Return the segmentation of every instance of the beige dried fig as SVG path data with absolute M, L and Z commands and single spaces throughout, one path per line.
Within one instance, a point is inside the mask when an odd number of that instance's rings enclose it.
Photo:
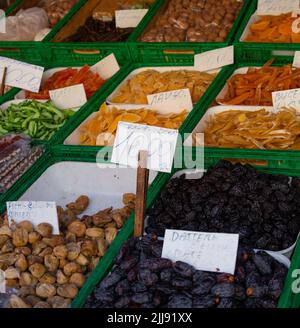
M 123 202 L 125 206 L 128 206 L 134 208 L 135 206 L 136 195 L 132 193 L 125 193 L 123 196 Z
M 29 295 L 35 295 L 35 288 L 33 286 L 27 285 L 28 286 L 23 286 L 19 289 L 18 294 L 21 298 L 23 298 Z
M 63 269 L 64 267 L 68 262 L 68 260 L 66 259 L 59 259 L 59 269 Z
M 0 269 L 4 270 L 8 267 L 14 264 L 16 260 L 16 255 L 13 253 L 7 253 L 5 254 L 0 254 Z
M 47 301 L 53 308 L 68 308 L 70 305 L 71 301 L 70 299 L 66 299 L 60 296 L 55 296 L 48 298 Z
M 26 303 L 32 306 L 36 305 L 37 303 L 41 301 L 42 300 L 38 297 L 34 295 L 29 295 L 24 298 L 24 299 Z
M 86 230 L 86 236 L 92 238 L 101 238 L 105 236 L 105 233 L 103 229 L 94 227 L 95 228 L 90 228 Z
M 1 226 L 0 229 L 0 235 L 4 235 L 10 237 L 11 239 L 12 235 L 12 231 L 9 226 L 5 225 L 3 226 Z
M 26 271 L 28 267 L 28 264 L 26 258 L 23 254 L 20 254 L 16 255 L 17 259 L 15 263 L 15 267 L 19 269 L 22 272 Z
M 39 256 L 44 257 L 48 255 L 51 255 L 53 253 L 53 249 L 51 247 L 47 247 L 42 251 L 40 252 Z
M 42 250 L 46 248 L 48 246 L 42 241 L 38 241 L 32 245 L 32 254 L 35 255 L 39 255 L 42 251 Z
M 59 260 L 53 255 L 46 255 L 44 259 L 44 263 L 46 268 L 51 272 L 56 272 L 58 268 L 59 264 Z
M 18 254 L 22 254 L 26 257 L 30 255 L 31 253 L 31 249 L 28 247 L 19 247 L 15 248 L 15 253 Z
M 12 295 L 10 299 L 10 307 L 13 308 L 31 308 L 29 307 L 31 306 L 26 303 L 19 297 L 15 295 Z
M 9 237 L 5 235 L 0 235 L 0 249 L 1 249 L 3 245 L 7 242 L 8 239 L 9 241 Z
M 14 251 L 15 247 L 10 239 L 8 240 L 4 243 L 4 244 L 1 249 L 1 253 L 10 253 Z
M 79 273 L 76 273 L 72 274 L 69 280 L 69 283 L 76 285 L 79 289 L 80 288 L 84 285 L 85 281 L 85 276 L 83 274 Z
M 39 263 L 34 263 L 36 264 L 31 265 L 29 268 L 30 273 L 35 277 L 38 279 L 39 279 L 45 274 L 46 270 L 45 266 Z
M 35 255 L 29 255 L 27 258 L 28 266 L 30 266 L 36 263 L 38 263 L 43 264 L 44 260 L 42 257 Z
M 80 245 L 76 243 L 70 243 L 66 245 L 67 247 L 68 253 L 67 258 L 69 261 L 73 261 L 74 260 L 79 256 L 81 249 Z
M 6 279 L 6 287 L 9 288 L 14 288 L 18 289 L 19 287 L 19 283 L 18 279 Z
M 83 195 L 84 196 L 81 196 L 74 202 L 67 204 L 67 208 L 71 210 L 73 213 L 77 215 L 82 213 L 88 206 L 89 204 L 89 199 L 87 196 Z
M 76 258 L 75 262 L 82 266 L 84 266 L 88 265 L 89 261 L 83 254 L 81 254 Z
M 5 270 L 5 278 L 8 279 L 19 279 L 20 277 L 20 270 L 16 268 L 12 267 L 10 267 Z
M 113 221 L 105 225 L 105 229 L 108 228 L 116 228 L 117 226 L 115 221 Z
M 72 299 L 76 296 L 78 292 L 78 288 L 73 284 L 64 284 L 66 285 L 59 286 L 57 289 L 57 294 L 62 297 Z
M 28 238 L 29 243 L 32 244 L 36 243 L 38 241 L 42 238 L 40 234 L 38 232 L 34 231 L 32 232 L 30 232 Z
M 112 210 L 112 207 L 98 212 L 97 214 L 93 215 L 93 222 L 95 226 L 99 227 L 103 227 L 108 223 L 112 221 L 112 216 L 111 218 L 110 214 Z
M 69 278 L 60 270 L 58 270 L 56 276 L 57 283 L 61 285 L 68 283 Z
M 68 231 L 66 234 L 65 239 L 67 244 L 68 243 L 76 242 L 76 235 L 73 233 Z
M 52 308 L 50 304 L 46 302 L 40 301 L 41 302 L 36 303 L 34 307 L 35 308 Z
M 111 215 L 113 219 L 116 224 L 118 229 L 119 229 L 123 226 L 124 222 L 122 215 L 117 211 L 112 211 Z
M 59 259 L 65 259 L 67 257 L 68 253 L 67 247 L 64 245 L 58 245 L 60 246 L 56 246 L 53 250 L 53 254 Z
M 38 225 L 37 226 L 35 229 L 42 237 L 45 237 L 50 238 L 52 235 L 53 228 L 52 225 L 51 225 L 47 223 L 42 223 Z
M 64 238 L 62 236 L 58 235 L 54 236 L 50 237 L 52 238 L 43 238 L 42 241 L 47 245 L 53 248 L 59 245 L 63 245 L 64 243 Z
M 38 297 L 45 298 L 51 297 L 56 295 L 56 289 L 53 285 L 44 283 L 39 283 L 36 287 L 36 294 Z
M 105 238 L 109 245 L 110 244 L 111 244 L 115 238 L 118 232 L 118 230 L 117 229 L 113 227 L 110 227 L 105 229 Z
M 28 272 L 22 272 L 20 275 L 20 277 L 19 282 L 21 287 L 24 286 L 34 285 L 33 284 L 33 276 Z
M 12 239 L 14 247 L 22 247 L 27 245 L 28 241 L 28 232 L 26 229 L 22 228 L 17 228 L 13 233 Z
M 100 260 L 100 258 L 98 257 L 92 257 L 90 264 L 89 262 L 89 266 L 88 268 L 90 272 L 94 270 L 98 264 Z
M 86 228 L 85 224 L 83 222 L 79 221 L 73 221 L 72 223 L 68 225 L 68 231 L 74 234 L 75 234 L 76 237 L 83 237 L 85 236 Z
M 70 276 L 74 273 L 78 272 L 80 268 L 79 264 L 78 264 L 74 262 L 70 262 L 68 263 L 64 266 L 63 271 L 66 276 Z
M 103 257 L 108 247 L 108 242 L 103 238 L 99 239 L 97 239 L 97 247 L 98 251 L 97 254 L 98 256 Z
M 31 222 L 27 220 L 23 220 L 25 221 L 22 221 L 19 223 L 17 225 L 18 228 L 22 228 L 26 230 L 27 230 L 28 233 L 33 232 L 33 226 Z
M 87 257 L 90 257 L 94 255 L 97 251 L 95 243 L 91 240 L 85 239 L 87 240 L 84 240 L 81 246 L 81 253 Z
M 49 285 L 55 284 L 56 281 L 56 277 L 52 274 L 47 272 L 47 273 L 44 274 L 39 280 L 40 283 L 42 283 L 51 284 Z

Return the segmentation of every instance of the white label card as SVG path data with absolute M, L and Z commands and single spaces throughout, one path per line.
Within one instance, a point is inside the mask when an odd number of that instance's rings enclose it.
M 151 170 L 170 173 L 172 168 L 173 159 L 175 153 L 178 136 L 178 130 L 169 129 L 124 122 L 119 122 L 113 149 L 111 162 L 135 168 L 138 168 L 138 156 L 140 151 L 144 150 L 148 152 L 147 168 Z
M 285 13 L 292 12 L 298 9 L 299 9 L 299 0 L 258 0 L 257 13 L 257 15 L 279 15 Z
M 300 51 L 295 51 L 295 53 L 293 63 L 293 67 L 300 68 Z
M 120 69 L 120 67 L 114 54 L 110 54 L 94 65 L 90 68 L 93 73 L 98 73 L 100 77 L 104 80 L 107 80 L 117 73 Z
M 119 10 L 115 11 L 115 15 L 116 25 L 117 28 L 134 28 L 138 26 L 138 25 L 146 14 L 147 14 L 148 10 L 149 9 L 133 9 L 131 10 Z
M 202 71 L 202 72 L 211 70 L 223 67 L 229 65 L 234 64 L 234 46 L 227 46 L 229 47 L 219 48 L 221 49 L 212 50 L 202 53 L 198 54 L 194 56 L 194 67 L 198 70 Z
M 5 57 L 0 56 L 0 67 L 7 67 L 7 71 L 6 75 L 5 84 L 12 87 L 15 87 L 34 92 L 38 92 L 39 91 L 44 69 L 43 67 L 29 64 Z
M 291 89 L 291 90 L 272 92 L 272 96 L 273 104 L 274 109 L 279 110 L 283 108 L 284 107 L 291 108 L 300 109 L 300 89 Z
M 191 111 L 193 108 L 192 98 L 191 97 L 190 91 L 187 87 L 187 89 L 182 89 L 166 92 L 156 93 L 158 94 L 147 95 L 148 103 L 150 105 L 157 110 L 165 114 L 174 113 L 179 113 L 184 110 Z
M 84 85 L 82 84 L 72 86 L 49 91 L 50 97 L 54 105 L 60 109 L 64 109 L 77 108 L 83 106 L 87 101 L 86 93 L 85 92 Z
M 55 202 L 37 201 L 15 201 L 13 202 L 7 202 L 7 211 L 9 223 L 13 221 L 17 223 L 26 220 L 30 221 L 34 226 L 36 226 L 41 223 L 47 223 L 53 226 L 53 234 L 59 234 L 59 227 L 57 211 L 56 204 Z
M 166 229 L 165 233 L 162 254 L 162 258 L 166 258 L 172 260 L 173 262 L 182 261 L 191 265 L 196 269 L 199 270 L 214 272 L 220 272 L 234 274 L 235 270 L 239 238 L 239 234 L 210 233 L 176 230 L 170 230 Z

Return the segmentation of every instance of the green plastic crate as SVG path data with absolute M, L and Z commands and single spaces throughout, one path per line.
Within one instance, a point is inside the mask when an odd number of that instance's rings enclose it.
M 250 61 L 248 60 L 257 61 L 265 61 L 265 58 L 278 57 L 283 56 L 281 57 L 294 56 L 295 51 L 300 51 L 300 43 L 269 43 L 247 42 L 240 42 L 241 36 L 247 25 L 249 20 L 256 10 L 257 8 L 257 0 L 253 0 L 250 5 L 244 18 L 239 27 L 234 39 L 234 43 L 238 60 L 243 61 Z
M 165 4 L 165 0 L 158 0 L 156 5 L 151 14 L 146 16 L 137 28 L 129 38 L 129 45 L 133 61 L 138 62 L 151 62 L 155 61 L 160 62 L 164 61 L 167 62 L 183 62 L 192 63 L 194 59 L 194 55 L 210 50 L 225 47 L 232 44 L 235 35 L 239 26 L 242 21 L 244 16 L 247 12 L 249 6 L 252 0 L 244 0 L 244 4 L 225 41 L 223 42 L 167 42 L 155 42 L 151 43 L 138 41 L 142 34 L 161 7 Z

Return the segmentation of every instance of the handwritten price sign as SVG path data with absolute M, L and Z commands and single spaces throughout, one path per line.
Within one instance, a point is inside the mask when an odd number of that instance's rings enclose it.
M 61 109 L 77 108 L 82 106 L 86 103 L 87 99 L 85 91 L 84 86 L 83 84 L 79 84 L 73 86 L 57 89 L 49 91 L 50 98 L 55 106 Z
M 299 9 L 299 0 L 258 0 L 257 14 L 260 15 L 279 15 L 285 13 L 292 12 L 298 9 Z
M 171 129 L 161 128 L 138 124 L 122 122 L 119 121 L 117 133 L 113 149 L 111 162 L 135 168 L 138 168 L 138 155 L 141 150 L 144 150 L 148 152 L 147 168 L 151 170 L 170 173 L 172 168 L 173 159 L 175 153 L 178 136 L 178 131 Z
M 279 110 L 284 107 L 289 108 L 294 108 L 300 110 L 300 89 L 291 89 L 291 90 L 272 92 L 273 107 L 277 110 Z

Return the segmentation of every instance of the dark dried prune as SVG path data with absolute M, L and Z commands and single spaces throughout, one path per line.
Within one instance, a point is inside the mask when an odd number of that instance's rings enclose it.
M 235 289 L 234 298 L 237 300 L 241 301 L 245 300 L 245 299 L 247 295 L 246 296 L 246 291 L 244 287 L 237 285 L 235 285 Z
M 233 283 L 235 280 L 234 276 L 230 274 L 222 273 L 224 274 L 218 274 L 217 277 L 217 283 L 222 283 L 226 282 Z
M 171 296 L 167 305 L 167 308 L 191 308 L 194 306 L 192 306 L 193 304 L 191 298 L 188 297 L 183 294 L 178 293 Z
M 187 289 L 191 288 L 192 284 L 191 280 L 180 278 L 174 278 L 171 282 L 171 284 L 172 286 L 177 288 L 180 289 Z
M 97 300 L 104 303 L 109 303 L 114 302 L 115 296 L 115 294 L 113 290 L 110 290 L 98 288 L 98 289 L 95 290 L 95 293 L 94 293 Z
M 195 271 L 194 267 L 186 263 L 179 261 L 177 261 L 174 266 L 174 271 L 178 274 L 183 277 L 192 277 Z
M 267 258 L 262 256 L 259 251 L 259 253 L 253 255 L 252 259 L 255 264 L 257 268 L 263 275 L 267 275 L 272 273 L 272 269 L 270 263 L 266 260 Z
M 119 298 L 117 302 L 114 305 L 115 308 L 123 308 L 127 307 L 130 303 L 130 298 L 128 296 L 124 296 L 120 298 Z
M 127 272 L 131 270 L 138 262 L 139 261 L 138 257 L 132 257 L 128 259 L 127 259 L 120 264 L 121 269 L 125 270 Z
M 116 284 L 117 283 L 124 277 L 122 273 L 118 270 L 115 270 L 105 278 L 102 280 L 101 285 L 100 285 L 102 289 L 106 289 Z
M 217 301 L 216 300 L 215 296 L 210 295 L 206 295 L 206 296 L 197 297 L 193 299 L 193 308 L 210 308 L 215 306 Z
M 140 268 L 143 269 L 148 269 L 155 272 L 158 271 L 160 271 L 164 269 L 171 268 L 173 264 L 172 263 L 169 259 L 159 258 L 155 259 L 151 259 L 143 261 L 140 265 Z
M 135 293 L 141 293 L 147 291 L 147 286 L 140 282 L 134 282 L 131 286 L 131 290 Z
M 266 295 L 268 291 L 268 290 L 267 286 L 253 286 L 248 288 L 247 287 L 246 293 L 248 297 L 260 298 Z
M 155 284 L 158 280 L 158 276 L 154 273 L 147 269 L 141 269 L 140 271 L 139 269 L 138 277 L 139 281 L 147 286 L 151 286 Z
M 236 300 L 229 298 L 222 298 L 219 303 L 218 302 L 217 308 L 236 308 L 238 304 Z
M 233 296 L 235 292 L 235 288 L 234 284 L 230 283 L 223 283 L 215 285 L 211 290 L 211 293 L 219 297 L 231 297 Z
M 150 302 L 152 297 L 151 296 L 148 292 L 142 292 L 144 293 L 139 293 L 135 294 L 131 297 L 131 301 L 134 303 L 141 304 Z
M 116 286 L 115 291 L 118 296 L 125 296 L 130 290 L 130 286 L 128 280 L 123 280 L 119 282 L 118 283 Z
M 163 282 L 170 282 L 173 276 L 173 270 L 171 269 L 165 269 L 160 272 L 160 280 Z
M 281 294 L 282 289 L 283 287 L 283 283 L 282 279 L 278 279 L 274 278 L 270 280 L 268 284 L 268 295 L 272 297 L 273 299 L 277 300 Z
M 248 273 L 247 277 L 246 275 L 245 285 L 247 288 L 250 287 L 254 286 L 261 285 L 261 277 L 256 270 L 252 272 Z

